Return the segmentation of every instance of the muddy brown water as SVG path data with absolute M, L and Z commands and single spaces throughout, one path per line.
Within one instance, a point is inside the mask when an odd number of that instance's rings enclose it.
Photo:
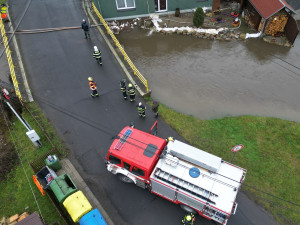
M 177 111 L 204 119 L 213 119 L 227 116 L 254 115 L 280 118 L 300 122 L 300 37 L 298 36 L 293 48 L 289 48 L 267 43 L 258 39 L 249 39 L 245 41 L 221 41 L 201 39 L 189 36 L 175 35 L 163 35 L 140 29 L 136 29 L 129 32 L 123 32 L 118 37 L 120 43 L 124 45 L 125 50 L 140 71 L 146 78 L 152 91 L 152 97 Z

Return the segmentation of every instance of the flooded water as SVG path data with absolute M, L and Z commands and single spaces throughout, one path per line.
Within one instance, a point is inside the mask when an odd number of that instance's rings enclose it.
M 274 117 L 300 122 L 300 37 L 298 37 L 293 48 L 288 48 L 266 43 L 261 40 L 254 39 L 243 41 L 216 41 L 195 38 L 190 36 L 174 35 L 167 36 L 138 29 L 128 32 L 123 32 L 118 37 L 119 41 L 123 44 L 127 53 L 140 71 L 146 78 L 152 91 L 152 97 L 175 110 L 186 114 L 193 115 L 201 119 L 210 119 L 228 116 L 251 115 Z

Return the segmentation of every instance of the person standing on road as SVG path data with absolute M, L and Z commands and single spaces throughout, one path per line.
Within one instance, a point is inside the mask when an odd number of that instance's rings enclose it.
M 187 214 L 182 221 L 183 224 L 186 225 L 193 225 L 195 220 L 195 216 L 191 213 L 192 214 Z
M 135 100 L 135 89 L 131 83 L 129 83 L 128 88 L 128 93 L 130 97 L 130 102 L 134 102 Z
M 94 82 L 92 77 L 90 77 L 88 78 L 90 89 L 92 90 L 91 97 L 95 98 L 93 97 L 98 97 L 99 95 L 97 89 L 96 83 Z
M 123 94 L 124 101 L 125 100 L 127 100 L 127 95 L 126 86 L 126 82 L 125 84 L 126 80 L 124 79 L 123 78 L 120 82 L 120 87 Z
M 157 101 L 155 100 L 153 100 L 152 110 L 154 113 L 154 117 L 157 118 L 158 116 L 158 109 L 159 105 Z
M 145 117 L 145 113 L 146 107 L 141 103 L 143 102 L 138 102 L 140 103 L 136 106 L 140 117 L 146 118 Z
M 102 51 L 98 50 L 97 46 L 94 46 L 94 49 L 93 56 L 100 65 L 102 66 L 102 63 L 101 52 Z
M 81 26 L 84 31 L 85 36 L 86 40 L 88 38 L 90 38 L 89 27 L 89 26 L 85 19 L 83 19 L 82 22 L 82 26 Z
M 4 23 L 5 22 L 9 22 L 7 15 L 7 8 L 6 4 L 3 3 L 1 6 L 1 17 Z

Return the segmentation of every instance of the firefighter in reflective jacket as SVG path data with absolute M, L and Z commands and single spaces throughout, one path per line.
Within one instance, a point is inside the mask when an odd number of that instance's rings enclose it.
M 4 22 L 8 22 L 7 13 L 7 9 L 6 4 L 2 4 L 1 7 L 1 17 Z
M 191 213 L 192 214 L 187 214 L 182 221 L 183 224 L 186 225 L 193 225 L 195 220 L 195 216 Z
M 94 46 L 94 49 L 93 56 L 100 65 L 102 66 L 102 63 L 101 52 L 102 51 L 98 50 L 97 46 Z
M 127 86 L 130 87 L 128 89 L 128 93 L 130 97 L 130 101 L 133 102 L 135 101 L 135 89 L 131 83 Z
M 94 97 L 98 97 L 99 96 L 98 93 L 96 85 L 96 83 L 94 82 L 92 77 L 89 77 L 88 80 L 89 80 L 89 84 L 90 88 L 92 91 L 91 95 L 94 99 Z
M 125 100 L 127 100 L 127 96 L 126 85 L 125 81 L 127 80 L 123 79 L 120 81 L 120 87 L 123 94 L 124 101 Z
M 138 102 L 140 103 L 136 106 L 140 117 L 146 118 L 145 117 L 145 113 L 146 107 L 141 103 L 143 102 Z

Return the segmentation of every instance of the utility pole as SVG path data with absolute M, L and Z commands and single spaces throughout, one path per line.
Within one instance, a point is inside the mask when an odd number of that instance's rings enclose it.
M 35 130 L 31 128 L 31 127 L 25 119 L 20 115 L 19 114 L 10 103 L 9 100 L 9 93 L 6 89 L 2 89 L 2 92 L 6 100 L 5 101 L 5 102 L 20 121 L 28 131 L 27 130 L 26 134 L 32 142 L 36 147 L 42 147 L 42 142 L 41 144 L 40 139 L 38 135 L 35 131 Z

